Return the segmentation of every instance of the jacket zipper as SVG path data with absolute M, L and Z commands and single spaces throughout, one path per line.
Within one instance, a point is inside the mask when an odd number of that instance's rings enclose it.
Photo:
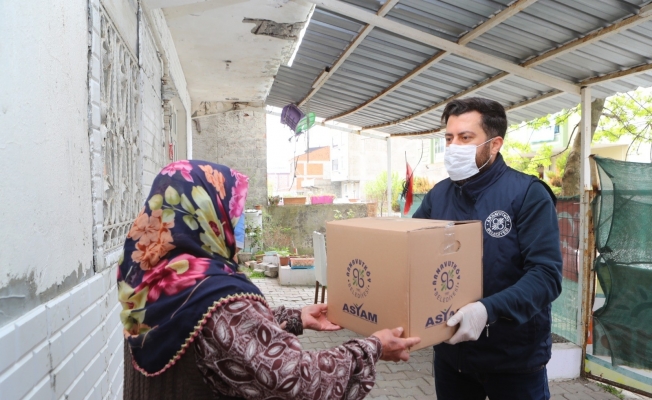
M 461 368 L 462 354 L 463 344 L 463 343 L 459 343 L 461 344 L 457 344 L 460 346 L 458 350 L 458 372 L 462 373 Z

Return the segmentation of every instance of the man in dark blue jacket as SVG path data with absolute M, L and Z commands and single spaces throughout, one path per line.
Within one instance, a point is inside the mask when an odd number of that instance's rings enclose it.
M 445 167 L 451 177 L 436 184 L 427 195 L 413 217 L 443 220 L 479 220 L 483 222 L 483 299 L 462 307 L 448 322 L 449 326 L 459 325 L 455 335 L 445 343 L 435 346 L 434 369 L 437 400 L 483 400 L 487 396 L 492 400 L 517 399 L 549 399 L 546 365 L 551 356 L 551 303 L 561 293 L 562 265 L 558 224 L 555 206 L 556 199 L 546 184 L 535 177 L 515 171 L 506 165 L 500 153 L 507 127 L 506 111 L 498 102 L 480 98 L 469 98 L 448 103 L 441 118 L 446 125 Z

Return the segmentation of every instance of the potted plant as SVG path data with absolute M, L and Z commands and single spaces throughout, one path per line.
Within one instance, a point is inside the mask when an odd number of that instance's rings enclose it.
M 282 248 L 272 248 L 272 252 L 273 250 L 279 257 L 280 265 L 289 265 L 290 255 L 289 249 L 286 247 Z
M 244 264 L 252 260 L 254 256 L 253 251 L 254 246 L 253 244 L 255 241 L 253 232 L 254 228 L 251 224 L 246 224 L 245 229 L 244 248 L 242 248 L 240 252 L 237 253 L 238 263 L 240 264 Z
M 334 210 L 334 218 L 335 220 L 339 220 L 350 219 L 355 217 L 355 213 L 351 209 L 347 209 L 343 214 L 340 210 Z
M 370 217 L 376 217 L 377 215 L 377 203 L 375 202 L 368 202 L 367 205 L 367 216 Z
M 334 195 L 323 195 L 319 196 L 311 196 L 311 204 L 332 204 L 335 197 Z
M 262 250 L 262 235 L 263 235 L 261 227 L 256 225 L 250 224 L 245 224 L 245 249 L 247 249 L 252 253 Z
M 244 264 L 252 260 L 253 256 L 253 254 L 249 252 L 239 252 L 237 255 L 239 264 Z
M 282 225 L 280 220 L 275 219 L 267 210 L 263 212 L 263 223 L 264 229 L 262 237 L 262 241 L 266 249 L 276 251 L 279 257 L 282 258 L 290 254 L 289 249 L 292 244 L 292 240 L 293 228 Z
M 397 211 L 399 206 L 397 200 L 402 188 L 402 183 L 397 173 L 391 174 L 392 200 L 390 205 L 388 208 L 387 199 L 387 187 L 388 177 L 387 172 L 382 172 L 375 180 L 367 183 L 364 188 L 366 200 L 377 203 L 380 216 L 389 215 L 388 209 L 392 209 L 395 203 L 395 208 Z
M 291 269 L 307 269 L 314 268 L 314 257 L 309 256 L 305 255 L 307 256 L 291 257 L 290 264 Z
M 281 199 L 281 197 L 279 196 L 269 196 L 268 199 L 269 205 L 272 206 L 277 206 L 279 203 Z
M 418 209 L 426 195 L 434 185 L 430 183 L 428 179 L 424 177 L 415 177 L 413 183 L 413 199 L 412 204 L 410 208 L 407 213 L 404 212 L 405 198 L 401 196 L 399 199 L 399 210 L 397 210 L 401 212 L 401 217 L 411 217 L 416 210 Z

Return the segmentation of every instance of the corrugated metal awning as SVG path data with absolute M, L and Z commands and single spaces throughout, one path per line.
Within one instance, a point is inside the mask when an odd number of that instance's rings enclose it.
M 323 118 L 394 135 L 437 135 L 441 128 L 440 117 L 445 103 L 456 98 L 479 96 L 493 99 L 506 106 L 510 123 L 518 123 L 575 106 L 580 100 L 579 91 L 582 86 L 591 86 L 594 99 L 652 85 L 652 5 L 648 0 L 443 0 L 312 0 L 317 6 L 292 67 L 281 66 L 266 102 L 279 108 L 293 102 Z

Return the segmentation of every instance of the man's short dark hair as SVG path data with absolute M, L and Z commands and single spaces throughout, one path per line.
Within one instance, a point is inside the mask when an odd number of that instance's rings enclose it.
M 458 116 L 469 112 L 476 111 L 482 115 L 482 127 L 489 138 L 500 136 L 504 139 L 507 128 L 507 121 L 505 109 L 501 104 L 495 101 L 483 98 L 475 97 L 457 100 L 454 100 L 448 103 L 443 112 L 441 120 L 446 125 L 450 116 Z

